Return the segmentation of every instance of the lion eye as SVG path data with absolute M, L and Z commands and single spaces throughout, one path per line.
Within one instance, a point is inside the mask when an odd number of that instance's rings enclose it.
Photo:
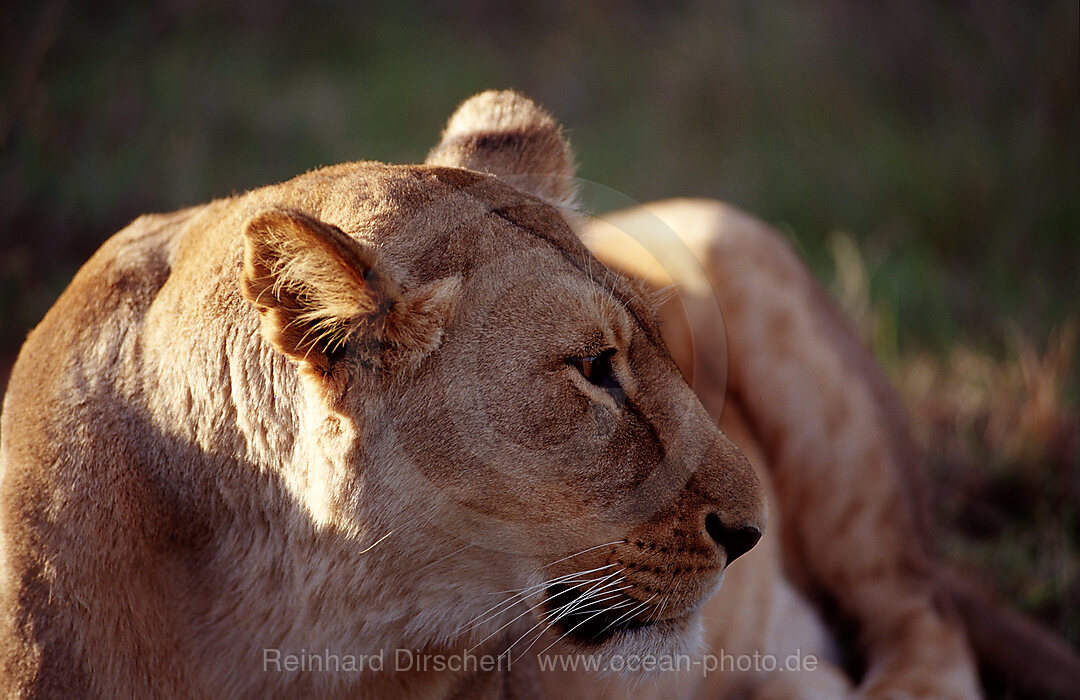
M 576 368 L 585 379 L 594 385 L 609 390 L 616 390 L 621 391 L 621 387 L 612 371 L 611 360 L 615 350 L 611 348 L 602 352 L 598 355 L 568 358 L 567 362 Z

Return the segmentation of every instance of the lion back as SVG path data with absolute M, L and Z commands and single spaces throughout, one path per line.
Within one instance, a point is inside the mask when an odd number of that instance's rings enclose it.
M 147 581 L 150 561 L 178 537 L 180 514 L 166 512 L 161 485 L 149 481 L 133 456 L 148 447 L 138 424 L 147 420 L 134 409 L 143 390 L 139 374 L 144 347 L 144 329 L 148 309 L 170 275 L 171 257 L 180 233 L 197 214 L 196 208 L 170 214 L 143 216 L 108 240 L 81 270 L 38 327 L 31 332 L 13 370 L 5 399 L 0 441 L 0 631 L 0 695 L 83 696 L 91 692 L 89 671 L 65 656 L 83 631 L 70 614 L 86 608 L 86 592 L 110 590 L 103 582 L 129 579 L 122 596 L 106 601 L 111 613 L 97 620 L 104 628 L 137 627 L 150 639 L 161 620 L 136 620 L 131 598 L 167 581 Z M 155 445 L 148 452 L 161 455 L 167 446 Z M 112 485 L 103 493 L 100 484 Z

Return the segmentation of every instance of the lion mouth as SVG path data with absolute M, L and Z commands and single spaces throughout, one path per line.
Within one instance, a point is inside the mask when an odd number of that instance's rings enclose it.
M 637 601 L 626 600 L 627 605 L 609 607 L 595 601 L 590 601 L 588 593 L 575 588 L 555 583 L 547 589 L 547 599 L 544 604 L 548 614 L 555 617 L 553 623 L 563 637 L 584 645 L 600 645 L 619 633 L 650 626 L 653 621 L 639 620 L 627 612 L 635 609 L 627 604 Z

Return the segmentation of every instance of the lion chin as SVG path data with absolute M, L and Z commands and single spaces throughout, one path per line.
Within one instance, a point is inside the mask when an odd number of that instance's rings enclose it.
M 672 658 L 700 653 L 703 645 L 703 622 L 700 613 L 694 610 L 675 617 L 628 627 L 614 632 L 611 636 L 591 647 L 588 643 L 581 646 L 606 655 L 623 657 L 633 655 Z
M 587 601 L 575 607 L 565 615 L 556 616 L 552 624 L 554 634 L 574 648 L 598 653 L 619 655 L 637 653 L 674 656 L 698 651 L 702 641 L 701 606 L 710 595 L 688 609 L 658 617 L 649 616 L 642 618 L 627 616 L 617 608 L 609 608 L 603 605 L 590 605 Z M 543 605 L 548 614 L 555 614 L 560 606 L 573 605 L 586 596 L 582 591 L 558 585 L 550 587 Z M 714 588 L 713 593 L 720 589 L 719 581 Z

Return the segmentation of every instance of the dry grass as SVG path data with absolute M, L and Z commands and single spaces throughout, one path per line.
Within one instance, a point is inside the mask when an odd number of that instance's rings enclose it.
M 835 267 L 833 294 L 884 363 L 910 409 L 915 436 L 925 454 L 940 552 L 949 563 L 978 577 L 1012 603 L 1052 627 L 1075 646 L 1080 639 L 1080 541 L 1077 536 L 1080 519 L 1080 416 L 1070 391 L 1075 385 L 1078 327 L 1075 316 L 1061 324 L 1041 346 L 1015 324 L 1002 323 L 1001 344 L 994 352 L 960 341 L 944 354 L 918 350 L 896 351 L 889 310 L 872 302 L 872 272 L 852 239 L 838 232 L 830 238 L 830 251 Z
M 1078 467 L 1080 421 L 1065 392 L 1074 369 L 1077 327 L 1073 320 L 1055 332 L 1041 352 L 1022 331 L 1011 329 L 1003 358 L 958 345 L 943 360 L 924 354 L 903 358 L 894 377 L 912 411 L 917 438 L 926 451 L 933 486 L 935 517 L 944 534 L 942 551 L 955 564 L 989 579 L 1004 596 L 1056 629 L 1075 645 L 1080 637 L 1080 543 L 1076 538 L 1080 499 L 1080 471 Z

